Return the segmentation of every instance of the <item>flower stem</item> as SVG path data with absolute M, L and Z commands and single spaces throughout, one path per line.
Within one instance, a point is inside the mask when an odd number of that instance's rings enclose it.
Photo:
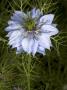
M 30 76 L 31 64 L 31 56 L 29 55 L 28 59 L 28 63 L 27 70 L 28 68 L 27 76 L 28 88 L 28 90 L 30 90 Z
M 31 66 L 31 55 L 25 55 L 25 57 L 22 64 L 23 66 L 24 71 L 26 75 L 27 81 L 27 90 L 31 90 L 30 87 L 31 89 L 30 84 L 30 78 Z

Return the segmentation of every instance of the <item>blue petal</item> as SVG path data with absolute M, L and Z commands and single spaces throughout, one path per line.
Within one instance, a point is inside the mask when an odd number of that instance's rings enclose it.
M 38 48 L 37 52 L 38 52 L 44 55 L 45 53 L 45 48 L 44 47 L 39 45 Z
M 14 25 L 19 24 L 19 23 L 15 21 L 9 20 L 8 23 L 8 25 Z
M 43 33 L 45 33 L 50 36 L 55 35 L 59 32 L 58 29 L 51 25 L 44 25 L 42 26 L 40 31 Z
M 22 46 L 24 51 L 27 52 L 28 52 L 29 41 L 28 38 L 24 38 L 22 41 Z
M 33 43 L 34 45 L 34 40 L 33 39 L 25 38 L 22 40 L 22 46 L 25 52 L 26 51 L 28 53 L 32 53 Z
M 45 51 L 42 51 L 38 49 L 37 52 L 42 54 L 45 55 Z
M 32 14 L 32 18 L 35 19 L 33 18 L 38 18 L 43 14 L 39 9 L 33 8 L 31 12 Z
M 21 42 L 24 37 L 23 35 L 22 37 L 22 31 L 14 31 L 9 37 L 9 43 L 7 44 L 12 45 L 13 49 L 15 47 L 17 47 L 21 45 Z
M 45 15 L 41 17 L 39 21 L 39 25 L 46 24 L 52 24 L 53 18 L 54 20 L 54 15 L 52 14 L 47 14 L 49 15 Z
M 27 15 L 23 12 L 19 11 L 15 11 L 15 12 L 11 18 L 12 20 L 17 22 L 21 24 L 22 23 L 23 23 L 25 18 L 27 18 Z
M 5 28 L 5 31 L 12 31 L 22 29 L 22 26 L 18 24 L 14 25 L 11 25 Z
M 41 46 L 38 46 L 38 48 L 37 52 L 38 52 L 44 55 L 45 53 L 45 48 Z
M 31 53 L 32 51 L 33 46 L 34 42 L 33 38 L 32 40 L 31 38 L 29 41 L 28 53 Z
M 10 37 L 12 35 L 13 31 L 9 32 L 8 33 L 6 36 L 6 37 Z
M 20 46 L 22 40 L 20 40 L 24 38 L 20 37 L 14 40 L 10 40 L 8 44 L 11 45 L 13 45 L 13 48 L 16 47 Z
M 32 49 L 32 51 L 33 57 L 37 51 L 39 42 L 35 39 L 34 38 L 34 43 Z
M 39 45 L 42 47 L 46 48 L 50 50 L 50 46 L 52 45 L 51 42 L 50 37 L 47 35 L 43 33 L 39 36 Z
M 16 30 L 18 31 L 13 31 L 9 38 L 10 40 L 16 38 L 20 37 L 21 35 L 22 37 L 22 30 Z
M 44 51 L 46 49 L 44 47 L 40 46 L 38 46 L 38 48 L 40 51 Z
M 14 40 L 9 40 L 12 42 L 15 47 L 20 46 L 23 39 L 23 37 L 21 36 L 19 37 Z M 13 43 L 13 42 L 14 42 L 15 43 Z

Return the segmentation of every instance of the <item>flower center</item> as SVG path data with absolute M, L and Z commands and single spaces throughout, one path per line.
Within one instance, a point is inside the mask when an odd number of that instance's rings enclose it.
M 28 31 L 32 31 L 35 27 L 35 21 L 32 19 L 27 19 L 25 23 L 25 27 Z

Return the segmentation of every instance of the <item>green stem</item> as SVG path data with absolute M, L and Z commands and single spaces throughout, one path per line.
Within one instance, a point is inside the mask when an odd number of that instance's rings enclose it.
M 23 63 L 22 64 L 27 78 L 27 90 L 31 90 L 30 87 L 30 77 L 31 65 L 31 55 L 26 55 L 24 59 L 26 61 L 23 62 L 22 60 Z
M 28 90 L 30 90 L 30 76 L 31 64 L 31 56 L 29 55 L 28 59 L 28 63 L 27 70 L 28 68 L 27 76 L 28 88 Z

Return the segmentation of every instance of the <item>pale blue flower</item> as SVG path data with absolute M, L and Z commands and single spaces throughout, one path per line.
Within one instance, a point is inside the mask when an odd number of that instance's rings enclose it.
M 35 8 L 25 14 L 24 12 L 20 11 L 16 11 L 12 14 L 14 15 L 10 17 L 12 18 L 8 21 L 8 25 L 10 26 L 6 27 L 5 31 L 6 30 L 8 32 L 7 37 L 9 37 L 9 43 L 7 43 L 11 46 L 13 47 L 11 48 L 16 48 L 16 52 L 19 53 L 24 52 L 24 51 L 30 54 L 30 52 L 33 56 L 34 54 L 35 56 L 36 52 L 43 54 L 45 54 L 45 49 L 49 49 L 50 51 L 50 48 L 52 45 L 50 38 L 52 36 L 57 34 L 58 33 L 58 29 L 56 28 L 56 24 L 54 24 L 52 23 L 54 18 L 54 15 L 52 14 L 43 15 L 43 12 L 42 12 L 38 9 Z

